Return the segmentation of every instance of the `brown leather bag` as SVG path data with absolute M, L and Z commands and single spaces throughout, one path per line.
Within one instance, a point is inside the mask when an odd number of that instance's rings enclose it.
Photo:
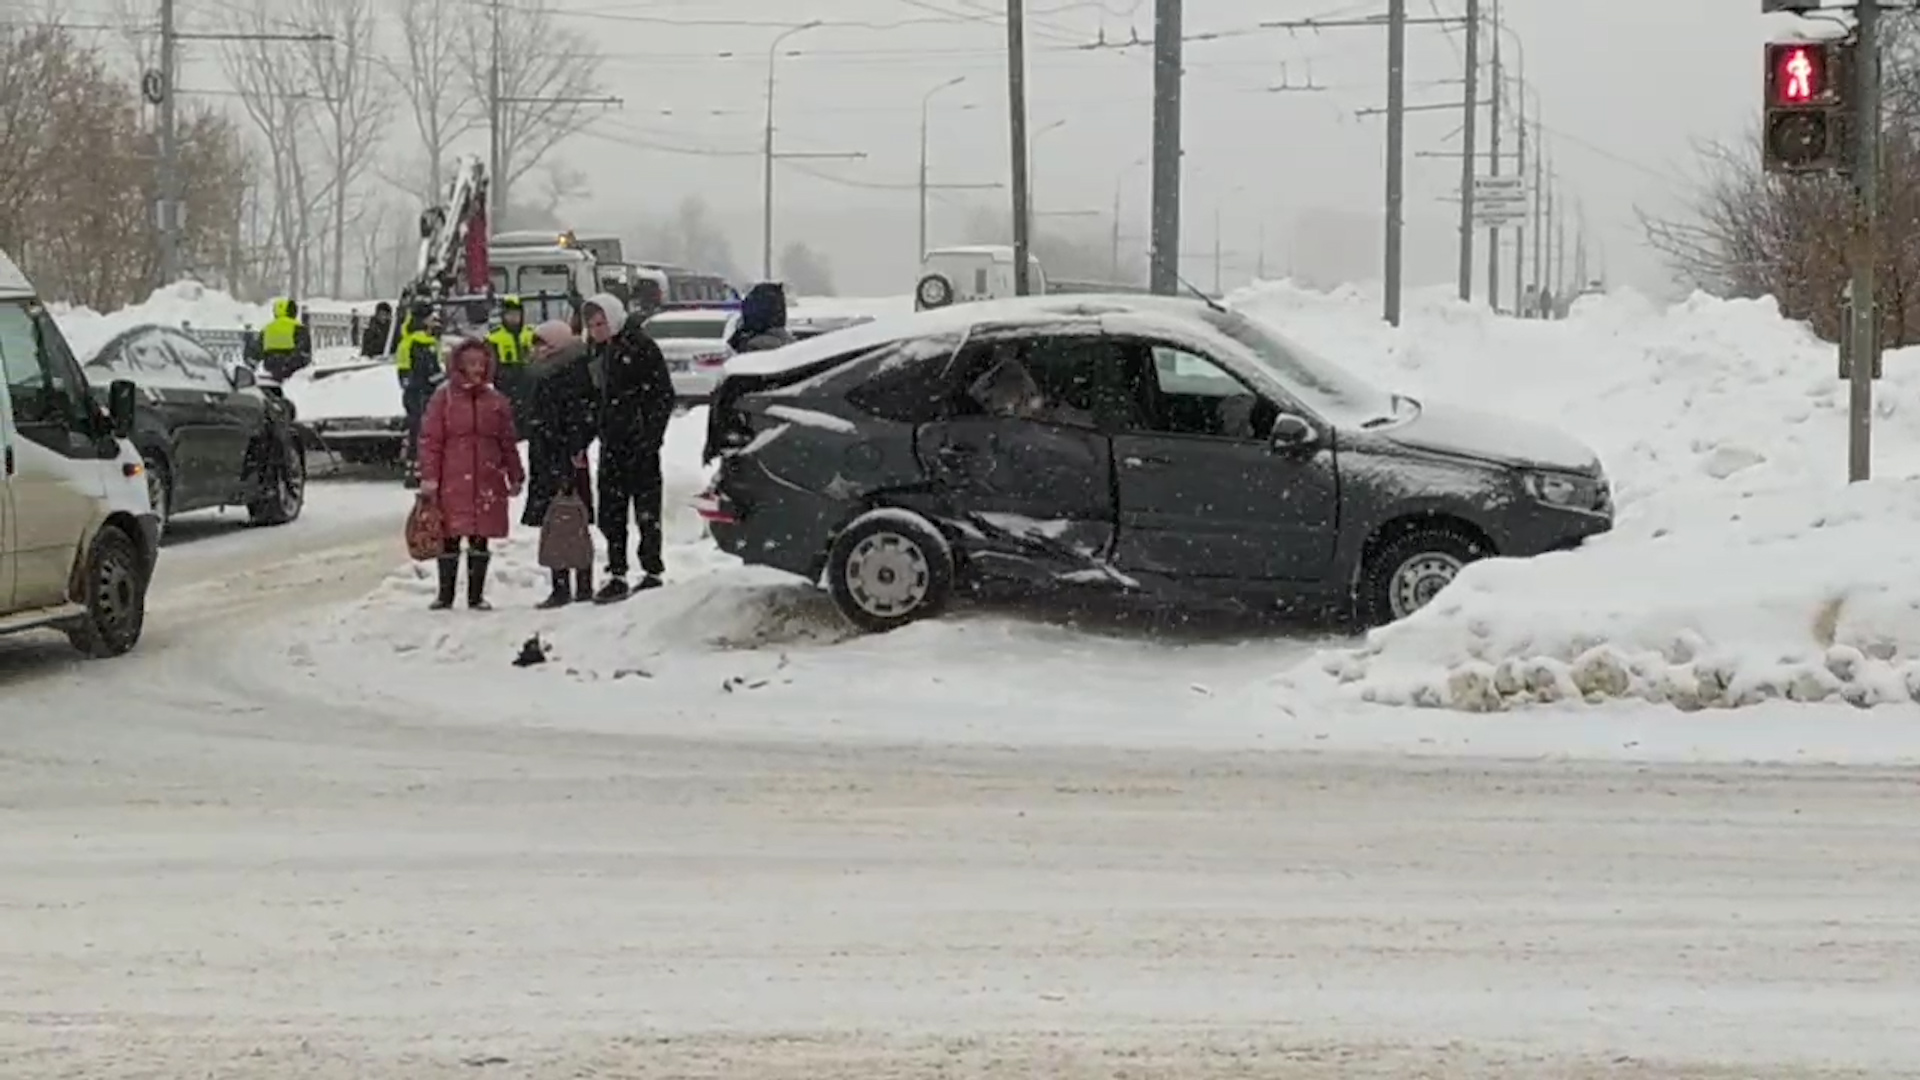
M 550 570 L 587 570 L 593 567 L 595 555 L 589 524 L 589 513 L 583 500 L 570 492 L 554 496 L 545 515 L 541 529 L 538 552 L 538 565 Z
M 444 516 L 437 504 L 427 498 L 418 498 L 405 521 L 405 537 L 410 557 L 417 561 L 432 560 L 442 555 L 445 538 Z

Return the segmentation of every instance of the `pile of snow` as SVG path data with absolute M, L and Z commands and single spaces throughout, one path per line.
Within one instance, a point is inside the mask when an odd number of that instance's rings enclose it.
M 1373 702 L 1484 710 L 1544 702 L 1644 699 L 1686 708 L 1747 705 L 1767 700 L 1842 700 L 1861 705 L 1912 701 L 1920 687 L 1920 580 L 1908 548 L 1920 522 L 1920 493 L 1898 480 L 1848 490 L 1845 481 L 1846 387 L 1837 378 L 1834 348 L 1782 318 L 1772 301 L 1725 301 L 1699 296 L 1664 310 L 1631 293 L 1582 299 L 1562 322 L 1515 322 L 1439 296 L 1417 294 L 1399 331 L 1373 319 L 1373 298 L 1357 291 L 1328 296 L 1279 285 L 1243 292 L 1234 302 L 1384 384 L 1429 400 L 1464 403 L 1555 424 L 1595 447 L 1610 472 L 1619 509 L 1616 531 L 1573 552 L 1522 562 L 1497 560 L 1469 568 L 1427 611 L 1371 635 L 1363 648 L 1329 653 L 1293 679 L 1301 687 L 1329 677 L 1350 695 Z M 1878 395 L 1874 458 L 1879 476 L 1908 477 L 1920 471 L 1920 349 L 1889 353 Z
M 241 301 L 224 292 L 190 281 L 182 281 L 155 291 L 146 301 L 105 315 L 87 308 L 59 305 L 51 307 L 52 313 L 77 356 L 88 357 L 118 334 L 141 325 L 162 325 L 186 328 L 239 329 L 260 327 L 272 318 L 268 307 Z

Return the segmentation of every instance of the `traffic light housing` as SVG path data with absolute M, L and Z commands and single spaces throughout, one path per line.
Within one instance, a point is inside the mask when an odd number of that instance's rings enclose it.
M 1845 42 L 1777 42 L 1766 45 L 1763 144 L 1765 169 L 1777 173 L 1845 172 L 1851 116 L 1853 45 Z

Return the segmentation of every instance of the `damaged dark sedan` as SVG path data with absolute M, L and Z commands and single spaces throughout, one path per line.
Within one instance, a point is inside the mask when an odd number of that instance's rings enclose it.
M 988 302 L 861 326 L 736 362 L 714 394 L 704 458 L 721 462 L 698 507 L 718 545 L 744 560 L 821 581 L 853 624 L 880 632 L 938 612 L 957 589 L 1009 585 L 1028 591 L 1110 590 L 1172 605 L 1217 605 L 1353 618 L 1370 627 L 1420 609 L 1470 561 L 1491 556 L 1523 557 L 1572 547 L 1612 526 L 1611 492 L 1595 453 L 1576 441 L 1534 424 L 1421 402 L 1377 389 L 1252 318 L 1207 301 L 1135 296 L 1059 296 Z

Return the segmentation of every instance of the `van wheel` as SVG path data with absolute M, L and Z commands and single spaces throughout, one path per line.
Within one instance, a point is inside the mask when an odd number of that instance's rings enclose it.
M 917 306 L 923 310 L 942 308 L 951 304 L 954 299 L 954 286 L 944 275 L 933 273 L 925 276 L 918 282 L 915 292 Z
M 1402 619 L 1421 609 L 1469 563 L 1485 557 L 1488 553 L 1483 543 L 1445 525 L 1425 525 L 1407 532 L 1377 547 L 1362 567 L 1355 598 L 1355 615 L 1361 629 L 1370 629 Z
M 283 446 L 278 449 L 270 485 L 260 498 L 248 505 L 251 524 L 258 526 L 276 526 L 290 523 L 299 517 L 304 507 L 304 498 L 307 478 L 304 455 L 292 452 Z
M 67 631 L 73 647 L 92 657 L 105 658 L 123 655 L 136 645 L 143 631 L 147 583 L 139 550 L 133 539 L 117 527 L 106 526 L 96 536 L 84 571 L 82 600 L 87 610 L 84 620 Z
M 939 613 L 951 597 L 955 579 L 955 566 L 950 545 L 932 526 L 916 516 L 897 512 L 859 518 L 836 538 L 829 552 L 826 571 L 828 586 L 837 608 L 853 625 L 866 632 L 883 633 Z
M 147 480 L 147 488 L 151 507 L 159 524 L 159 535 L 163 537 L 170 519 L 171 503 L 171 474 L 163 459 L 151 454 L 143 454 L 143 465 Z

